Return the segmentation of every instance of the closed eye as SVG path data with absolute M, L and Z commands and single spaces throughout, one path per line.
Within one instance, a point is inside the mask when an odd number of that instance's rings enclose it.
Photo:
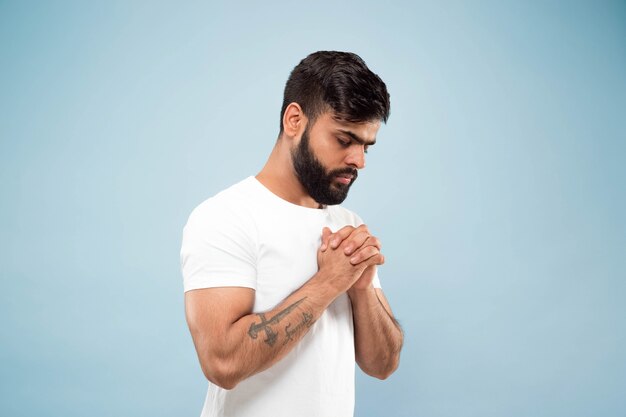
M 341 146 L 346 147 L 350 146 L 350 145 L 352 141 L 350 140 L 343 139 L 341 138 L 337 138 L 338 141 Z
M 342 147 L 346 148 L 352 145 L 353 144 L 361 145 L 360 143 L 352 139 L 348 140 L 341 138 L 338 137 L 337 140 Z M 368 154 L 369 145 L 364 145 L 364 153 Z

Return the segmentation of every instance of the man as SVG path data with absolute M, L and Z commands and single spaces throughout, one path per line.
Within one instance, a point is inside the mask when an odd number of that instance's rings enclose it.
M 265 166 L 258 175 L 243 180 L 202 203 L 193 211 L 184 230 L 181 257 L 185 294 L 186 316 L 201 366 L 209 385 L 202 416 L 344 417 L 353 415 L 355 360 L 365 373 L 381 379 L 388 377 L 398 366 L 403 336 L 380 287 L 376 268 L 384 262 L 380 243 L 355 214 L 339 206 L 365 163 L 365 152 L 375 143 L 380 124 L 389 117 L 389 97 L 385 84 L 356 54 L 322 51 L 311 54 L 293 69 L 285 88 L 279 137 Z

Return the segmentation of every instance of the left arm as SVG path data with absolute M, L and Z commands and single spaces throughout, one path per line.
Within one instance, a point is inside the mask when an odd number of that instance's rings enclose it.
M 381 289 L 373 287 L 372 282 L 376 272 L 376 264 L 366 268 L 360 277 L 347 292 L 352 304 L 355 339 L 355 350 L 356 360 L 359 366 L 366 374 L 384 380 L 398 368 L 400 353 L 403 343 L 403 333 Z M 332 234 L 326 227 L 322 235 L 322 252 L 329 248 L 343 250 L 344 254 L 350 257 L 350 262 L 355 265 L 367 260 L 374 249 L 379 253 L 381 245 L 378 239 L 370 234 L 365 224 L 356 228 L 347 226 Z
M 351 288 L 348 292 L 352 305 L 355 337 L 355 348 L 356 360 L 360 368 L 368 375 L 381 379 L 387 379 L 398 367 L 403 340 L 403 333 L 398 323 L 393 316 L 389 305 L 381 289 L 370 286 L 362 290 Z

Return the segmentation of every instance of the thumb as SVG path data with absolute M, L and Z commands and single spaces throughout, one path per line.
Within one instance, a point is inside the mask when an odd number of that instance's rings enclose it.
M 320 249 L 322 250 L 320 251 L 325 251 L 328 246 L 329 241 L 331 234 L 332 236 L 332 232 L 329 227 L 324 227 L 322 230 L 321 245 Z

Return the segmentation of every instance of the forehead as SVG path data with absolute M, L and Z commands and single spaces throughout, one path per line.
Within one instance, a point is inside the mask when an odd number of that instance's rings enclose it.
M 349 134 L 351 133 L 366 142 L 371 143 L 375 142 L 377 133 L 381 125 L 381 121 L 375 121 L 353 122 L 343 120 L 336 118 L 332 112 L 326 112 L 317 117 L 313 128 L 318 128 L 327 132 L 339 134 Z

